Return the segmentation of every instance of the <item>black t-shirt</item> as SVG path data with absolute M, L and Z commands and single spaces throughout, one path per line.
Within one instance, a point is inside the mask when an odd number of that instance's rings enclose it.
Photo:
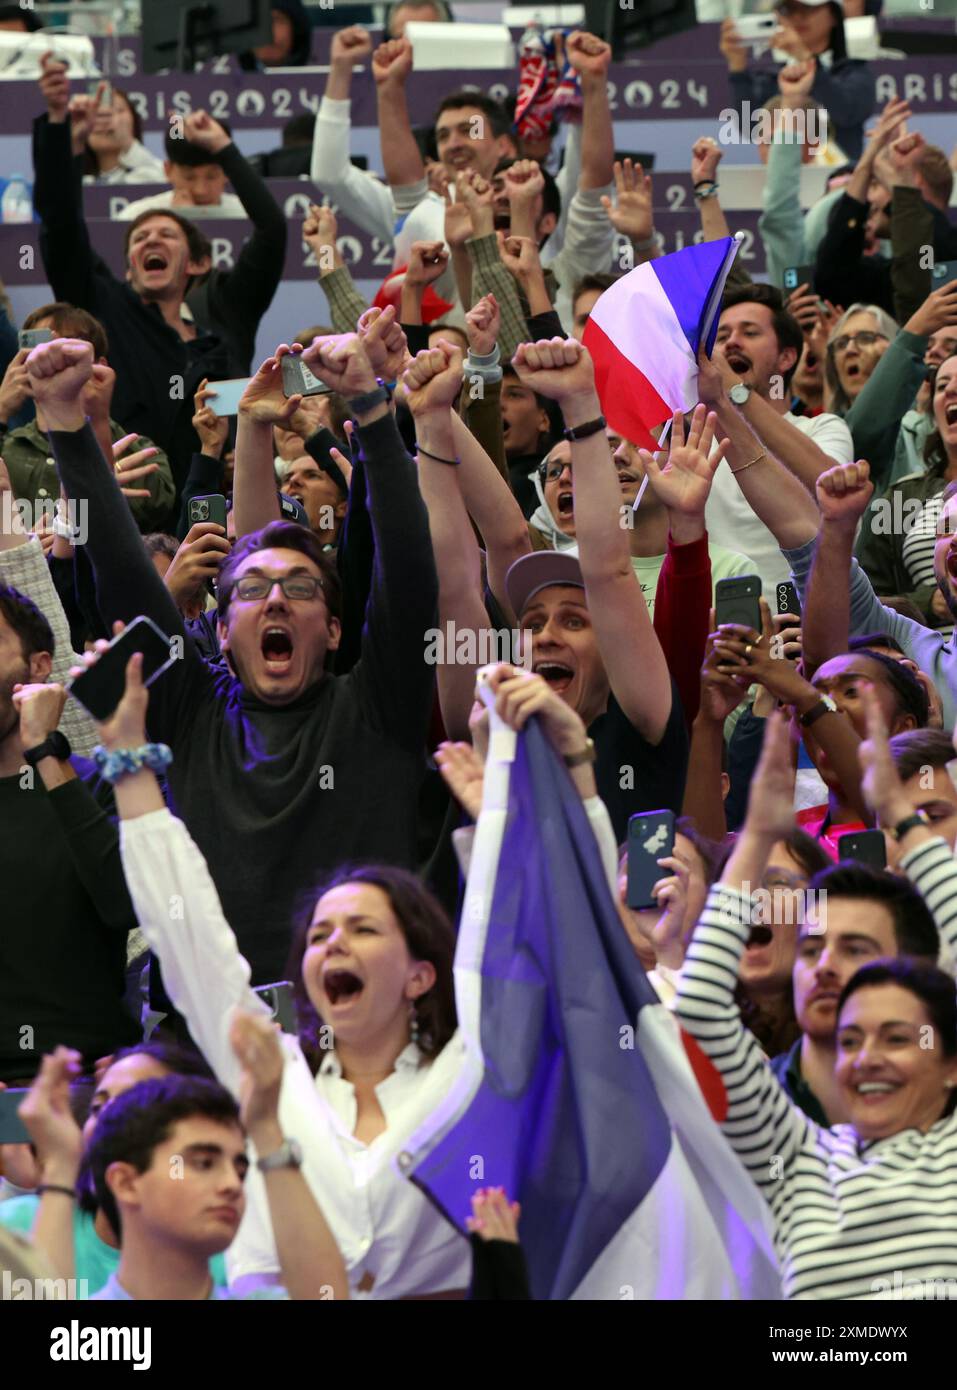
M 619 846 L 626 841 L 628 818 L 637 812 L 664 809 L 680 814 L 686 780 L 689 746 L 683 711 L 677 688 L 672 680 L 672 701 L 670 715 L 662 737 L 657 745 L 652 745 L 634 728 L 614 698 L 610 695 L 607 710 L 594 721 L 587 731 L 596 745 L 595 771 L 598 793 L 608 809 Z

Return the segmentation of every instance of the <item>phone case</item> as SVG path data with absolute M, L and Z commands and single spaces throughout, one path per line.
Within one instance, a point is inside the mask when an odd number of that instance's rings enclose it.
M 95 719 L 102 721 L 110 717 L 123 697 L 128 662 L 135 652 L 143 652 L 143 682 L 148 686 L 167 670 L 176 658 L 171 652 L 171 641 L 151 619 L 142 616 L 137 618 L 113 641 L 95 664 L 67 684 L 67 688 Z
M 200 522 L 211 522 L 221 525 L 225 531 L 227 518 L 227 506 L 225 497 L 221 494 L 211 494 L 191 498 L 188 505 L 188 519 L 191 525 Z
M 657 859 L 671 855 L 674 847 L 674 814 L 667 809 L 636 813 L 630 817 L 628 828 L 628 868 L 627 905 L 638 910 L 653 908 L 657 905 L 651 891 L 655 883 L 667 873 L 658 866 Z
M 886 842 L 882 830 L 868 830 L 847 833 L 838 837 L 839 860 L 851 860 L 871 868 L 879 870 L 886 869 Z
M 740 576 L 719 581 L 715 587 L 716 626 L 729 623 L 741 624 L 760 633 L 762 628 L 759 600 L 762 591 L 761 580 L 756 576 Z

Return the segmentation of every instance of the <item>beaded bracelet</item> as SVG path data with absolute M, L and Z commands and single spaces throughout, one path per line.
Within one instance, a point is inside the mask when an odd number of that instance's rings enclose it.
M 108 750 L 101 745 L 93 749 L 92 758 L 101 776 L 110 783 L 114 783 L 129 775 L 136 773 L 145 767 L 155 772 L 163 772 L 173 760 L 172 750 L 166 744 L 148 743 L 134 749 L 122 749 Z
M 709 199 L 717 195 L 719 185 L 715 182 L 701 182 L 694 187 L 693 195 L 696 201 L 703 201 Z

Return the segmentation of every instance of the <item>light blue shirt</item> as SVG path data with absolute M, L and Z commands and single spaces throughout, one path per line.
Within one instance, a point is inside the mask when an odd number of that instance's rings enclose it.
M 207 1301 L 272 1301 L 289 1300 L 289 1295 L 284 1288 L 277 1286 L 267 1286 L 242 1294 L 232 1293 L 229 1288 L 213 1284 Z M 134 1301 L 132 1296 L 120 1285 L 114 1272 L 100 1291 L 92 1295 L 90 1301 Z

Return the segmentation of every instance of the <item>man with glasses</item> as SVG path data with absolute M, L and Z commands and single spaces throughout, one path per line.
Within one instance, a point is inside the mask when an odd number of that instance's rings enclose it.
M 68 495 L 90 498 L 89 552 L 104 619 L 127 622 L 142 612 L 180 642 L 181 656 L 150 690 L 149 735 L 174 753 L 167 774 L 170 799 L 209 863 L 225 911 L 258 985 L 283 978 L 292 914 L 298 898 L 320 872 L 347 860 L 415 866 L 417 805 L 433 686 L 433 671 L 423 660 L 423 633 L 435 624 L 437 582 L 428 523 L 413 464 L 402 443 L 384 392 L 357 335 L 317 339 L 304 356 L 313 371 L 348 400 L 364 458 L 375 561 L 359 660 L 347 676 L 335 676 L 328 668 L 340 641 L 340 583 L 320 539 L 304 527 L 278 520 L 238 540 L 220 572 L 217 590 L 219 635 L 229 670 L 208 666 L 190 640 L 168 591 L 154 568 L 81 410 L 80 393 L 92 367 L 92 348 L 75 340 L 58 340 L 35 349 L 28 360 L 31 387 L 47 413 L 52 447 Z

